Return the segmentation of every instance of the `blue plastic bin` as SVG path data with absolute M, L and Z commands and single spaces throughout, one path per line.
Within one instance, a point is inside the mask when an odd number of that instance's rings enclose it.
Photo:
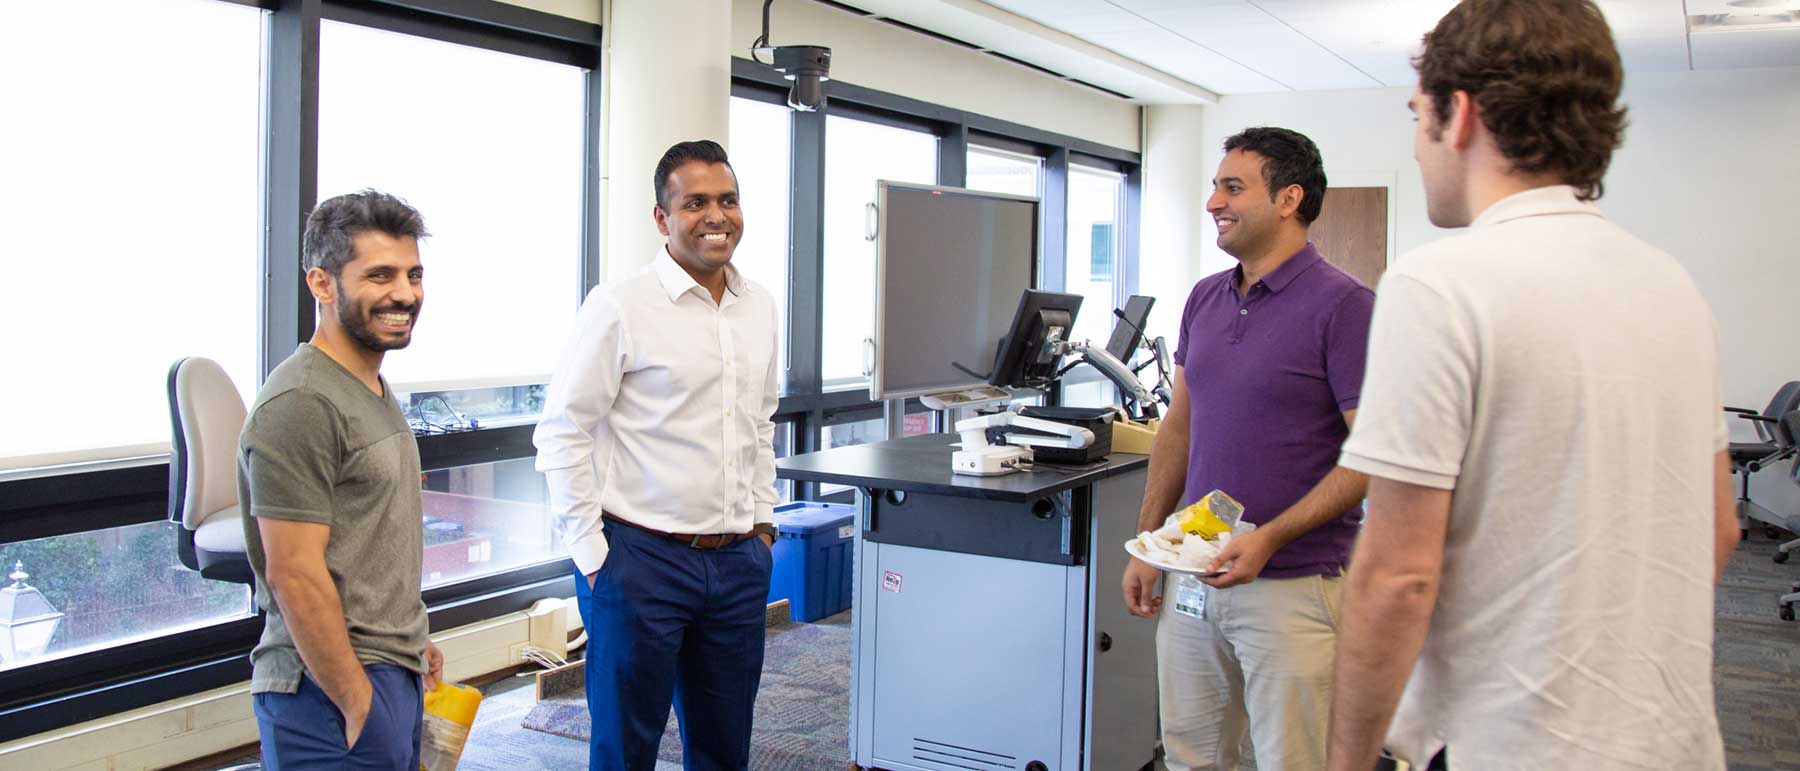
M 790 603 L 790 616 L 794 621 L 809 622 L 849 609 L 851 602 L 851 568 L 854 534 L 854 507 L 850 505 L 808 502 L 781 504 L 774 509 L 774 518 L 780 534 L 773 547 L 773 570 L 768 603 L 786 598 Z

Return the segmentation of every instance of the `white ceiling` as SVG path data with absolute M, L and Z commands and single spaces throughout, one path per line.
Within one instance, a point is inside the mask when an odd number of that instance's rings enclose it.
M 1211 102 L 1216 95 L 1412 85 L 1416 77 L 1409 61 L 1421 38 L 1456 0 L 845 0 L 845 4 L 955 38 L 1151 103 Z M 1690 33 L 1689 15 L 1800 13 L 1800 0 L 1597 0 L 1611 25 L 1628 72 L 1800 65 L 1800 24 L 1728 29 L 1698 26 Z

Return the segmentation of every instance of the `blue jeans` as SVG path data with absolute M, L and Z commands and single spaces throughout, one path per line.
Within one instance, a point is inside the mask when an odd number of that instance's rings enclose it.
M 372 686 L 370 713 L 354 746 L 346 746 L 343 714 L 311 678 L 303 675 L 297 693 L 262 692 L 253 696 L 253 711 L 257 718 L 264 771 L 303 771 L 337 769 L 416 771 L 420 766 L 420 747 L 423 706 L 421 676 L 401 667 L 385 664 L 364 665 Z
M 690 770 L 747 769 L 754 702 L 762 669 L 765 629 L 764 610 L 773 558 L 759 537 L 716 550 L 701 550 L 628 526 L 607 522 L 603 530 L 610 549 L 592 588 L 576 569 L 577 602 L 588 634 L 585 671 L 587 700 L 592 720 L 590 771 L 649 771 L 653 766 L 672 703 L 680 725 L 685 767 Z

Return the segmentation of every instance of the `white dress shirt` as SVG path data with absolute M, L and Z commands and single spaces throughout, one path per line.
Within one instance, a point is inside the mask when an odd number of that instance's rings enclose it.
M 650 264 L 628 279 L 594 289 L 582 305 L 574 332 L 548 388 L 543 416 L 534 433 L 537 469 L 547 474 L 551 507 L 576 565 L 585 575 L 598 571 L 609 550 L 601 529 L 602 511 L 648 528 L 682 534 L 744 533 L 759 523 L 772 523 L 775 493 L 772 415 L 777 407 L 777 308 L 770 293 L 728 266 L 727 289 L 718 303 L 663 249 Z
M 1344 467 L 1425 487 L 1453 489 L 1440 588 L 1424 645 L 1386 739 L 1396 754 L 1420 764 L 1445 745 L 1451 768 L 1722 771 L 1725 767 L 1712 686 L 1714 608 L 1714 458 L 1728 443 L 1720 405 L 1716 330 L 1710 308 L 1677 260 L 1625 232 L 1563 185 L 1524 191 L 1492 204 L 1466 231 L 1416 249 L 1387 271 L 1378 290 L 1359 414 L 1340 461 Z

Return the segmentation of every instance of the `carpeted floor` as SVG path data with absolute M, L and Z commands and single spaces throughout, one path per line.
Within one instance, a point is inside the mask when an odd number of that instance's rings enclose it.
M 773 771 L 841 771 L 850 761 L 847 731 L 850 634 L 848 611 L 811 624 L 784 622 L 768 628 L 763 675 L 756 704 L 751 753 L 751 767 Z M 521 720 L 524 727 L 586 742 L 591 726 L 580 681 L 570 677 L 569 688 L 548 695 Z M 658 755 L 660 760 L 679 763 L 682 757 L 678 725 L 671 714 Z
M 1800 768 L 1800 623 L 1779 621 L 1775 599 L 1800 579 L 1800 559 L 1781 566 L 1770 561 L 1777 543 L 1758 532 L 1740 546 L 1718 591 L 1715 681 L 1721 725 L 1732 771 L 1793 771 Z M 847 763 L 849 613 L 812 624 L 771 628 L 764 680 L 757 708 L 757 735 L 764 747 L 752 762 L 752 769 L 843 769 Z M 586 768 L 587 743 L 524 728 L 522 724 L 536 705 L 530 678 L 515 678 L 489 686 L 460 768 L 466 771 L 544 771 Z M 670 723 L 657 771 L 677 771 L 679 753 L 674 724 Z
M 1733 771 L 1792 771 L 1800 768 L 1800 623 L 1783 621 L 1777 616 L 1777 596 L 1790 592 L 1800 577 L 1800 559 L 1777 565 L 1771 559 L 1779 542 L 1770 540 L 1757 529 L 1734 555 L 1716 595 L 1715 694 L 1730 767 Z

